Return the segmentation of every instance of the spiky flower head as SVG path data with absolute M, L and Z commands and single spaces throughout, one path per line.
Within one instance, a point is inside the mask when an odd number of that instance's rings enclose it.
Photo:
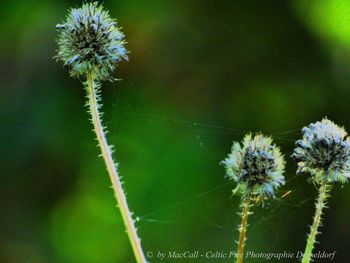
M 271 138 L 258 134 L 254 136 L 248 133 L 244 138 L 241 144 L 238 142 L 234 142 L 232 147 L 231 152 L 228 156 L 222 163 L 225 167 L 227 178 L 233 180 L 238 184 L 233 193 L 238 193 L 242 195 L 243 198 L 252 197 L 252 198 L 259 197 L 262 201 L 266 197 L 274 196 L 274 192 L 279 186 L 284 184 L 285 180 L 283 175 L 285 167 L 285 163 L 284 158 L 279 148 L 273 143 Z
M 81 77 L 85 75 L 89 72 L 93 73 L 99 80 L 103 80 L 107 79 L 112 80 L 111 74 L 116 68 L 120 60 L 127 59 L 127 52 L 124 46 L 124 35 L 118 27 L 116 21 L 110 17 L 108 11 L 104 10 L 102 6 L 96 3 L 86 3 L 80 8 L 75 8 L 71 9 L 64 23 L 56 26 L 59 32 L 58 41 L 58 48 L 57 59 L 63 61 L 64 65 L 68 67 L 72 76 L 77 77 Z
M 320 121 L 313 123 L 302 129 L 302 139 L 296 142 L 296 147 L 292 156 L 297 162 L 298 166 L 297 173 L 309 172 L 316 183 L 320 183 L 325 180 L 328 182 L 346 182 L 350 175 L 350 140 L 344 128 L 340 127 L 333 122 L 325 118 Z

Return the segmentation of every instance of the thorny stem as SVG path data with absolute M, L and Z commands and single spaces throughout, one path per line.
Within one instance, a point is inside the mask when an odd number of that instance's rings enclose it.
M 309 263 L 311 260 L 313 248 L 316 241 L 316 237 L 318 233 L 318 229 L 321 223 L 322 217 L 323 208 L 325 207 L 327 196 L 328 198 L 329 184 L 328 186 L 326 180 L 324 180 L 319 190 L 319 195 L 316 204 L 316 209 L 314 217 L 312 226 L 310 228 L 310 232 L 308 236 L 307 243 L 303 257 L 302 262 L 303 263 Z
M 245 242 L 247 229 L 248 223 L 247 224 L 248 220 L 249 211 L 250 201 L 249 197 L 248 197 L 242 201 L 242 208 L 241 221 L 239 229 L 239 239 L 238 244 L 237 259 L 237 263 L 243 263 L 244 254 Z
M 98 94 L 98 88 L 95 82 L 93 74 L 91 72 L 87 74 L 87 84 L 88 104 L 92 119 L 92 121 L 97 138 L 98 144 L 101 150 L 102 154 L 112 185 L 114 192 L 123 220 L 136 260 L 139 263 L 146 263 L 147 261 L 144 255 L 141 245 L 140 239 L 137 234 L 137 231 L 134 224 L 134 220 L 132 219 L 132 215 L 128 207 L 125 194 L 123 190 L 121 181 L 118 174 L 117 168 L 112 156 L 112 151 L 110 147 L 107 142 L 104 130 L 102 124 L 101 119 L 101 115 L 99 111 Z

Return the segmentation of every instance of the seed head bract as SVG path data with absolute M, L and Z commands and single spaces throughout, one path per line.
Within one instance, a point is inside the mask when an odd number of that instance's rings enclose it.
M 298 167 L 297 173 L 310 172 L 314 180 L 319 183 L 324 179 L 328 182 L 346 182 L 350 176 L 350 140 L 344 128 L 340 127 L 333 122 L 325 118 L 320 121 L 313 123 L 302 129 L 302 139 L 297 141 L 292 157 L 297 161 Z
M 231 152 L 228 156 L 222 163 L 225 167 L 227 178 L 234 180 L 238 185 L 234 191 L 245 197 L 259 197 L 263 198 L 273 196 L 276 188 L 284 184 L 285 180 L 283 175 L 285 167 L 285 162 L 279 148 L 273 143 L 271 138 L 258 134 L 254 136 L 248 134 L 243 139 L 242 143 L 234 142 Z

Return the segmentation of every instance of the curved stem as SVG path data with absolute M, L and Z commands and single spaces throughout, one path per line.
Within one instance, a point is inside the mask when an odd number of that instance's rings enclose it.
M 147 262 L 142 249 L 140 239 L 137 234 L 137 233 L 131 213 L 128 207 L 125 194 L 123 190 L 121 181 L 118 174 L 117 168 L 112 156 L 112 151 L 109 146 L 107 142 L 104 130 L 102 124 L 99 110 L 98 95 L 98 87 L 95 82 L 94 77 L 92 73 L 87 73 L 87 86 L 88 104 L 94 127 L 94 130 L 96 134 L 99 147 L 100 147 L 102 154 L 112 185 L 114 192 L 123 220 L 134 254 L 138 263 L 143 263 Z
M 249 197 L 242 201 L 242 210 L 241 221 L 239 229 L 239 239 L 238 244 L 237 259 L 237 263 L 243 263 L 244 254 L 245 242 L 247 229 L 248 223 L 249 208 L 250 202 Z
M 327 194 L 329 189 L 326 181 L 324 181 L 321 186 L 319 190 L 319 195 L 316 204 L 316 209 L 314 217 L 312 226 L 310 228 L 310 233 L 308 236 L 307 243 L 303 257 L 302 262 L 303 263 L 308 263 L 311 261 L 312 253 L 318 232 L 318 228 L 319 228 L 321 222 L 323 209 L 325 206 L 328 195 Z

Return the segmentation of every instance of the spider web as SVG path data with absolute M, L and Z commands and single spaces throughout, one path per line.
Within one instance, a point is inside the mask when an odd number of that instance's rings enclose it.
M 237 238 L 238 232 L 236 228 L 239 220 L 239 198 L 230 196 L 230 191 L 233 187 L 233 182 L 223 180 L 215 185 L 207 186 L 190 194 L 183 195 L 179 198 L 161 189 L 162 185 L 153 182 L 144 183 L 143 187 L 152 189 L 153 194 L 164 200 L 165 204 L 144 212 L 134 213 L 135 221 L 139 228 L 165 229 L 164 227 L 179 229 L 188 229 L 195 225 L 202 228 L 202 232 L 177 240 L 176 247 L 182 248 L 195 243 L 199 244 L 218 232 L 231 238 Z M 248 131 L 222 125 L 169 117 L 142 110 L 136 110 L 129 104 L 121 105 L 119 99 L 114 104 L 111 116 L 112 121 L 106 124 L 112 132 L 108 135 L 113 143 L 117 142 L 117 152 L 126 150 L 118 143 L 117 130 L 120 122 L 124 125 L 130 119 L 141 124 L 143 130 L 152 129 L 151 137 L 146 146 L 155 150 L 159 145 L 169 143 L 180 144 L 184 151 L 188 150 L 201 152 L 210 150 L 213 144 L 211 141 L 213 137 L 220 137 L 224 136 L 233 140 L 240 140 Z M 314 195 L 305 196 L 305 187 L 298 187 L 301 181 L 305 181 L 304 177 L 290 173 L 286 175 L 286 184 L 276 195 L 274 199 L 270 200 L 264 208 L 253 207 L 258 211 L 253 213 L 249 230 L 253 232 L 257 229 L 263 228 L 269 225 L 267 232 L 272 229 L 270 222 L 278 218 L 280 214 L 293 216 L 305 207 L 312 207 L 317 194 L 315 189 Z M 233 208 L 226 219 L 220 218 L 212 219 L 201 212 L 201 204 L 209 200 L 221 191 L 225 192 L 227 198 L 220 201 L 230 203 Z M 275 143 L 283 148 L 287 161 L 292 152 L 293 143 L 300 137 L 300 130 L 287 130 L 270 133 Z M 192 137 L 192 145 L 187 145 L 181 142 L 181 135 L 173 140 L 169 137 L 173 132 L 180 133 Z M 161 241 L 157 240 L 164 244 L 169 243 L 169 250 L 172 244 L 171 237 L 164 235 Z M 168 211 L 177 211 L 178 216 L 167 216 Z M 273 236 L 275 243 L 280 242 L 280 236 Z M 142 157 L 136 161 L 138 165 L 142 165 Z M 120 91 L 116 91 L 115 97 L 120 98 Z M 217 208 L 210 208 L 212 213 L 216 213 Z M 230 149 L 231 145 L 227 145 L 227 154 Z M 222 179 L 225 172 L 222 168 Z M 288 220 L 293 223 L 293 218 Z M 223 154 L 222 159 L 227 156 Z

